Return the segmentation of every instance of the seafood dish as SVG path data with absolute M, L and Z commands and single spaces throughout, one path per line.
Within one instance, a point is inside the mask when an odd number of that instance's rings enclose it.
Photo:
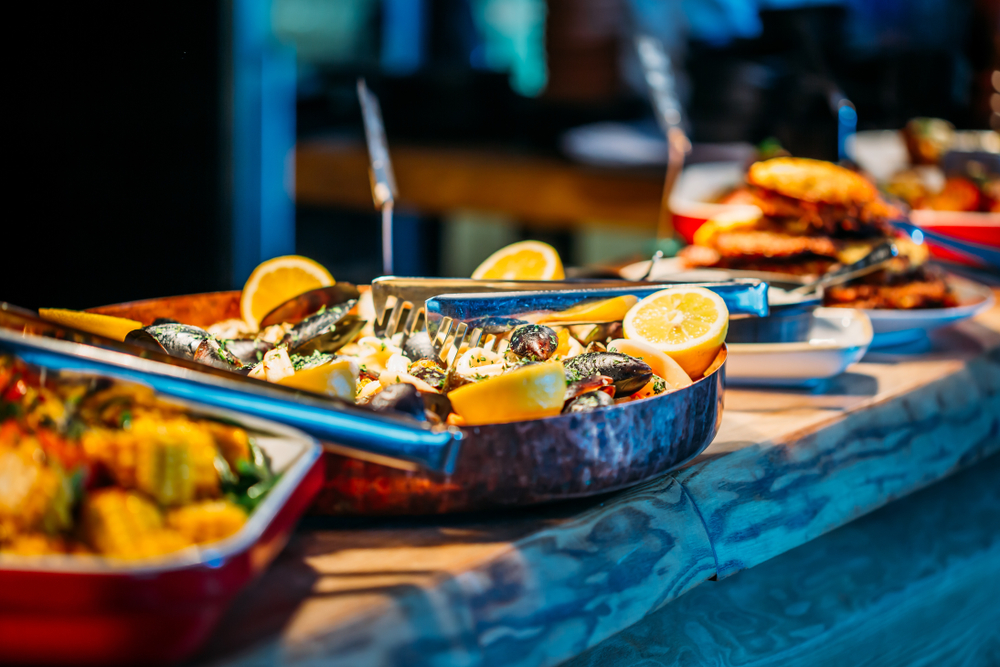
M 591 325 L 564 326 L 555 322 L 524 324 L 512 330 L 500 349 L 464 346 L 443 359 L 434 348 L 429 335 L 422 331 L 409 336 L 376 337 L 371 328 L 370 296 L 321 307 L 298 322 L 285 321 L 251 332 L 242 320 L 226 320 L 203 329 L 175 322 L 160 322 L 127 334 L 126 342 L 155 345 L 173 355 L 244 373 L 249 377 L 350 400 L 377 411 L 394 410 L 431 423 L 476 424 L 553 416 L 565 412 L 580 412 L 655 395 L 689 385 L 692 378 L 663 353 L 651 348 L 640 353 L 625 339 L 621 322 L 627 314 L 623 309 L 616 322 Z M 695 369 L 697 380 L 707 369 L 707 364 Z M 659 371 L 643 360 L 644 354 Z
M 434 424 L 471 425 L 508 422 L 596 410 L 685 388 L 708 372 L 722 345 L 728 328 L 728 312 L 722 298 L 707 289 L 693 287 L 668 289 L 641 300 L 631 296 L 578 304 L 569 311 L 541 313 L 491 341 L 490 347 L 464 344 L 443 351 L 435 347 L 428 332 L 375 336 L 372 293 L 341 282 L 294 295 L 258 318 L 230 318 L 202 327 L 163 317 L 124 333 L 125 342 L 261 380 L 353 402 L 379 412 L 392 411 Z M 58 320 L 66 314 L 43 308 L 41 317 Z M 71 315 L 70 324 L 84 322 L 80 315 Z M 673 321 L 674 325 L 660 325 L 657 317 Z M 688 332 L 687 321 L 700 323 Z M 91 319 L 103 316 L 85 313 Z
M 30 366 L 12 355 L 0 354 L 0 555 L 34 556 L 55 554 L 84 555 L 130 560 L 156 557 L 221 540 L 236 534 L 278 480 L 267 456 L 246 429 L 225 421 L 192 416 L 186 408 L 162 401 L 145 387 L 85 376 L 59 374 Z
M 876 187 L 862 175 L 832 163 L 802 158 L 781 157 L 753 163 L 746 174 L 746 185 L 725 196 L 723 203 L 754 205 L 728 216 L 724 213 L 706 222 L 694 235 L 694 243 L 681 251 L 680 256 L 688 268 L 707 267 L 814 277 L 861 259 L 887 239 L 892 239 L 900 253 L 883 269 L 824 290 L 824 305 L 868 309 L 912 309 L 953 307 L 958 303 L 942 274 L 928 264 L 928 248 L 896 235 L 889 223 L 903 213 L 883 198 Z

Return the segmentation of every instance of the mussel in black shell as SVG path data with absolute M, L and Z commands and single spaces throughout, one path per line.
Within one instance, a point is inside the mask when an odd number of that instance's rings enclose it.
M 555 352 L 558 346 L 558 336 L 554 330 L 544 325 L 528 324 L 517 328 L 511 333 L 509 350 L 520 358 L 541 361 L 549 359 Z
M 198 327 L 172 322 L 167 322 L 153 325 L 133 331 L 126 335 L 124 341 L 157 351 L 164 352 L 171 356 L 202 363 L 221 369 L 240 371 L 245 367 L 244 362 L 229 350 L 225 341 L 220 341 L 205 330 Z
M 296 324 L 281 341 L 291 352 L 304 355 L 317 351 L 324 352 L 333 352 L 350 342 L 365 324 L 364 320 L 348 313 L 357 301 L 352 300 L 333 307 L 324 309 Z
M 375 395 L 368 404 L 370 408 L 378 412 L 394 411 L 402 413 L 421 421 L 443 422 L 451 411 L 451 404 L 446 395 L 420 391 L 410 383 L 400 383 L 388 386 Z
M 641 360 L 617 352 L 587 352 L 567 360 L 563 363 L 569 383 L 596 375 L 604 375 L 612 378 L 616 397 L 624 397 L 632 395 L 647 384 L 653 376 L 652 368 Z

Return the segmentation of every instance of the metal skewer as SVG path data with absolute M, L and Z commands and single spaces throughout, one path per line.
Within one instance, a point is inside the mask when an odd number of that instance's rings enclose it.
M 370 159 L 369 173 L 374 203 L 382 215 L 382 239 L 383 275 L 393 274 L 393 213 L 394 199 L 397 194 L 396 184 L 389 155 L 382 116 L 378 99 L 367 88 L 364 78 L 358 78 L 357 89 L 362 111 L 367 146 Z
M 639 58 L 657 119 L 666 137 L 668 152 L 667 169 L 661 202 L 661 206 L 657 229 L 657 239 L 661 240 L 671 238 L 674 230 L 669 201 L 675 183 L 683 168 L 686 155 L 691 150 L 691 144 L 682 127 L 682 109 L 676 94 L 676 86 L 671 59 L 658 38 L 639 32 L 634 38 L 635 47 Z

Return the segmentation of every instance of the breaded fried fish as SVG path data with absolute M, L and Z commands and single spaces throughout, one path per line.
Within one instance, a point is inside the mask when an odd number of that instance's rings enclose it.
M 842 206 L 862 205 L 878 198 L 878 192 L 874 185 L 861 175 L 833 163 L 805 158 L 781 157 L 755 163 L 750 167 L 747 176 L 747 183 L 783 196 L 808 202 Z

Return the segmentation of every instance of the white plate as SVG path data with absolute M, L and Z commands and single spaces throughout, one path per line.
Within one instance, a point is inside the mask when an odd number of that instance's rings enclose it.
M 738 386 L 810 386 L 840 374 L 849 366 L 862 358 L 872 341 L 873 333 L 871 321 L 862 310 L 838 308 L 817 308 L 808 341 L 791 343 L 766 343 L 728 344 L 729 354 L 726 367 L 727 384 Z
M 947 274 L 946 280 L 958 298 L 960 305 L 952 308 L 935 308 L 908 310 L 865 310 L 871 321 L 875 335 L 871 347 L 880 348 L 912 342 L 925 336 L 929 331 L 973 317 L 993 306 L 994 298 L 992 290 L 986 286 L 953 274 Z

